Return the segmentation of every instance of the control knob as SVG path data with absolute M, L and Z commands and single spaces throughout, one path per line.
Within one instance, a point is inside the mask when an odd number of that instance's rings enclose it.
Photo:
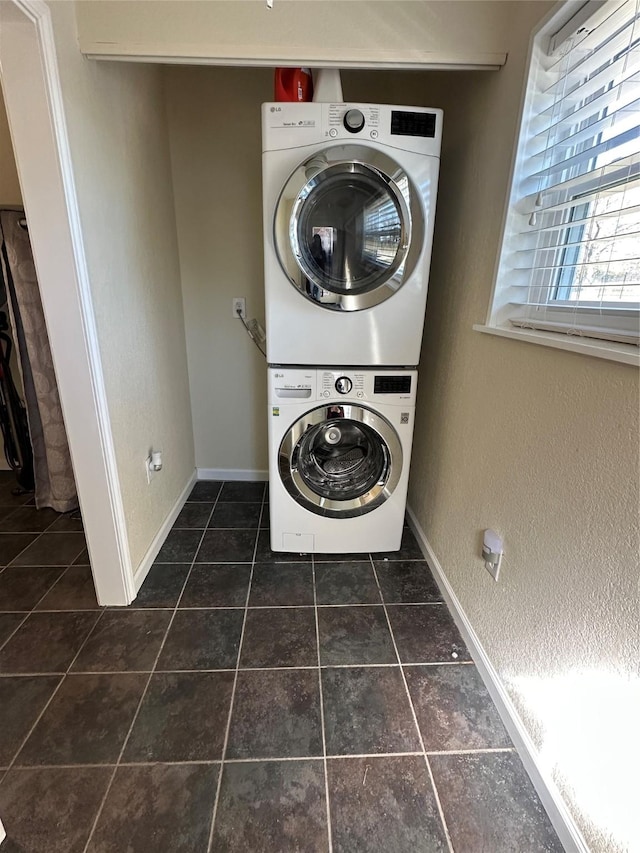
M 351 380 L 347 376 L 342 376 L 337 379 L 335 383 L 335 387 L 337 392 L 341 394 L 347 394 L 352 390 L 353 384 Z
M 365 124 L 365 118 L 362 112 L 357 109 L 351 109 L 346 112 L 343 122 L 346 130 L 352 133 L 357 133 L 362 130 Z

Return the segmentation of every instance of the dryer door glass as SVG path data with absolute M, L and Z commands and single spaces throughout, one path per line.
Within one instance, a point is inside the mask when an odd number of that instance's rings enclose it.
M 378 304 L 398 290 L 405 278 L 407 261 L 416 262 L 414 257 L 409 258 L 413 236 L 417 238 L 417 248 L 421 245 L 422 232 L 419 227 L 414 231 L 412 210 L 418 203 L 408 177 L 396 163 L 378 153 L 367 152 L 371 162 L 334 159 L 338 157 L 365 155 L 366 149 L 355 146 L 338 146 L 312 158 L 293 173 L 280 197 L 275 223 L 275 240 L 280 261 L 291 282 L 306 296 L 323 307 L 341 310 L 358 310 Z
M 318 514 L 346 517 L 364 514 L 376 508 L 388 498 L 397 484 L 402 466 L 402 453 L 399 440 L 392 426 L 380 415 L 366 408 L 350 405 L 321 407 L 308 414 L 293 426 L 281 444 L 279 459 L 280 472 L 285 487 L 296 500 Z
M 294 211 L 293 233 L 294 247 L 301 269 L 315 285 L 334 294 L 359 295 L 374 290 L 389 279 L 396 272 L 404 257 L 408 235 L 399 198 L 389 183 L 373 170 L 356 164 L 345 164 L 327 169 L 307 184 Z

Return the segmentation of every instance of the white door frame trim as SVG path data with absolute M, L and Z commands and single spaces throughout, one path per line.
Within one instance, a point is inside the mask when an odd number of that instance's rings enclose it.
M 124 605 L 130 603 L 136 594 L 101 357 L 77 199 L 50 9 L 43 0 L 13 0 L 13 4 L 0 3 L 0 64 L 7 111 L 53 357 L 99 604 Z

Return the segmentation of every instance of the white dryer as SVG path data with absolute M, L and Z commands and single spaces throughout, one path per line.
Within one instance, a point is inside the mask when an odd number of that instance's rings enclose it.
M 438 109 L 349 103 L 267 103 L 262 106 L 263 150 L 263 200 L 267 357 L 270 364 L 377 365 L 417 366 L 422 337 L 433 232 L 442 126 L 442 111 Z
M 340 553 L 394 551 L 400 548 L 405 509 L 414 422 L 417 375 L 416 371 L 309 368 L 269 368 L 269 465 L 271 550 L 298 553 Z

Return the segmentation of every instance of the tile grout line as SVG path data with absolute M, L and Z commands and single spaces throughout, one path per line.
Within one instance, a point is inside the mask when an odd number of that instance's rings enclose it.
M 282 559 L 274 561 L 272 560 L 256 560 L 255 562 L 259 564 L 272 565 L 309 564 L 311 562 L 307 559 L 298 558 L 289 560 Z M 218 531 L 227 530 L 233 532 L 243 530 L 251 532 L 257 530 L 258 534 L 270 532 L 268 528 L 259 528 L 251 527 L 249 528 L 206 528 L 207 531 Z M 341 560 L 316 560 L 317 564 L 321 566 L 349 562 L 365 565 L 370 563 L 370 559 L 365 560 L 349 561 Z M 201 561 L 205 564 L 242 564 L 251 565 L 252 561 L 244 560 L 238 560 L 216 561 L 210 560 L 208 561 Z M 398 562 L 425 563 L 424 559 L 416 559 L 390 560 L 385 560 L 385 565 L 391 565 Z M 153 565 L 160 564 L 168 565 L 173 564 L 183 564 L 189 561 L 181 560 L 156 560 Z M 195 532 L 204 528 L 180 528 L 182 530 Z M 425 602 L 423 603 L 442 604 L 442 600 L 433 602 Z M 402 602 L 402 604 L 411 604 L 411 602 Z M 394 602 L 389 602 L 390 606 Z M 0 568 L 7 568 L 7 566 Z
M 113 783 L 118 768 L 121 764 L 121 760 L 143 703 L 146 696 L 158 662 L 169 634 L 173 622 L 178 611 L 178 607 L 186 586 L 193 570 L 198 552 L 206 532 L 206 527 L 203 532 L 178 596 L 173 611 L 157 653 L 152 669 L 149 673 L 148 677 L 117 758 L 103 796 L 91 826 L 87 840 L 83 849 L 83 853 L 87 853 Z M 218 499 L 216 499 L 211 510 L 212 514 Z
M 373 559 L 371 559 L 371 565 L 374 575 L 375 580 L 384 609 L 387 624 L 391 637 L 398 663 L 401 676 L 403 682 L 422 751 L 425 763 L 431 783 L 438 811 L 450 853 L 454 853 L 454 849 L 442 806 L 429 760 L 425 747 L 423 738 L 409 689 L 396 641 L 388 614 L 384 597 L 381 588 Z
M 382 604 L 360 603 L 355 602 L 344 604 L 317 604 L 318 609 L 343 608 L 351 607 L 362 608 L 382 608 Z M 244 609 L 244 605 L 189 605 L 179 609 L 188 610 Z M 400 607 L 442 607 L 445 602 L 416 602 L 400 603 L 394 602 L 386 605 L 391 608 Z M 288 609 L 301 608 L 312 609 L 314 605 L 295 604 L 297 605 L 249 605 L 249 610 L 274 609 Z M 198 562 L 198 567 L 237 566 L 249 566 L 253 564 L 247 562 L 237 563 L 210 563 Z M 134 607 L 133 602 L 126 607 L 132 610 L 172 610 L 174 607 Z M 261 563 L 257 565 L 277 567 L 294 565 L 286 563 Z M 177 565 L 184 565 L 184 563 L 159 563 L 153 565 L 162 565 L 166 566 Z M 109 610 L 123 609 L 119 605 L 105 606 Z M 70 612 L 68 611 L 44 610 L 41 612 Z M 311 565 L 306 563 L 294 564 L 297 565 Z M 6 613 L 23 611 L 11 611 L 7 610 Z
M 423 753 L 420 749 L 406 752 L 361 753 L 327 754 L 327 760 L 378 759 L 412 757 L 423 757 Z M 196 759 L 184 760 L 149 761 L 121 761 L 118 767 L 153 767 L 159 764 L 179 766 L 184 765 L 220 765 L 221 761 L 217 759 Z M 277 756 L 256 757 L 249 758 L 225 759 L 225 764 L 252 764 L 264 762 L 277 762 L 322 761 L 323 757 L 318 755 L 302 756 Z M 26 765 L 15 763 L 12 770 L 49 769 L 80 769 L 113 767 L 108 763 L 50 764 Z M 426 754 L 430 756 L 471 755 L 479 755 L 499 753 L 516 753 L 515 747 L 505 747 L 446 751 L 428 750 Z
M 73 657 L 64 673 L 48 673 L 48 675 L 61 675 L 59 683 L 55 688 L 25 737 L 20 744 L 11 762 L 0 778 L 0 785 L 9 772 L 14 766 L 20 753 L 29 739 L 68 676 L 74 663 L 93 634 L 105 611 L 99 611 L 97 618 Z
M 105 610 L 114 612 L 126 610 L 162 611 L 166 610 L 172 611 L 174 606 L 136 606 L 134 601 L 129 605 L 104 605 Z M 190 605 L 179 608 L 183 610 L 229 610 L 233 609 L 244 610 L 244 605 Z M 383 604 L 357 603 L 346 604 L 317 604 L 318 609 L 347 608 L 382 608 Z M 295 604 L 297 605 L 249 605 L 248 610 L 283 609 L 313 609 L 314 605 Z M 391 602 L 386 607 L 442 607 L 445 602 L 413 602 L 403 603 Z M 92 612 L 103 607 L 95 607 L 71 608 L 65 609 L 41 608 L 36 612 L 57 613 L 84 612 Z M 198 562 L 198 567 L 213 566 L 211 567 L 232 565 L 241 566 L 251 566 L 251 563 L 206 563 Z M 23 613 L 28 616 L 33 610 L 0 610 L 0 614 Z M 186 565 L 182 563 L 154 563 L 154 566 Z M 285 566 L 292 565 L 287 563 L 267 564 L 263 563 L 262 565 Z M 59 581 L 56 581 L 47 591 L 43 597 L 47 595 Z M 58 580 L 61 580 L 67 570 L 76 566 L 69 565 Z M 453 663 L 458 661 L 445 661 L 442 663 Z M 34 608 L 38 606 L 42 599 L 40 599 Z
M 107 611 L 120 611 L 124 609 L 123 606 L 118 605 L 108 606 L 102 606 L 98 605 L 89 607 L 68 608 L 64 609 L 44 608 L 36 609 L 42 600 L 41 598 L 32 610 L 0 610 L 0 615 L 11 614 L 18 614 L 27 616 L 33 613 L 61 613 L 65 614 L 76 613 L 87 613 Z M 52 587 L 50 587 L 43 597 L 46 597 L 57 583 L 57 580 Z M 143 608 L 145 609 L 164 610 L 173 608 Z M 67 573 L 65 569 L 60 579 Z M 68 566 L 69 569 L 74 566 Z M 135 609 L 143 609 L 141 608 L 132 608 Z
M 332 853 L 333 848 L 332 843 L 332 831 L 328 776 L 325 721 L 324 714 L 324 704 L 322 680 L 322 673 L 320 649 L 320 639 L 315 570 L 315 560 L 313 552 L 311 558 L 312 579 L 313 585 L 314 607 L 316 637 L 318 666 L 318 677 L 320 708 L 320 717 L 322 741 L 322 753 L 325 787 L 326 810 L 328 841 L 328 847 L 329 853 Z
M 147 674 L 218 673 L 235 672 L 235 667 L 214 669 L 201 668 L 197 669 L 160 669 L 156 667 L 151 669 L 137 670 L 75 670 L 72 675 L 115 675 L 124 673 L 131 674 Z M 320 670 L 341 669 L 349 669 L 356 667 L 363 669 L 400 668 L 397 663 L 352 663 L 348 664 L 327 664 L 319 666 Z M 254 667 L 238 667 L 240 672 L 257 672 L 301 670 L 305 671 L 318 670 L 318 665 L 305 665 L 304 666 Z M 4 678 L 39 677 L 61 675 L 67 674 L 63 669 L 41 672 L 36 671 L 8 672 L 0 673 L 0 681 Z M 454 662 L 420 662 L 403 664 L 404 667 L 432 667 L 449 666 L 453 667 L 466 666 L 474 666 L 473 661 L 458 661 Z M 145 611 L 133 611 L 137 613 Z
M 248 603 L 250 597 L 255 563 L 260 535 L 260 527 L 265 505 L 266 485 L 263 489 L 262 501 L 252 559 L 249 580 L 245 602 L 244 612 L 233 682 L 230 703 L 220 761 L 220 766 L 210 824 L 209 836 L 207 846 L 207 853 L 211 853 L 213 844 L 215 827 L 223 778 L 223 774 L 234 706 L 237 683 L 248 611 Z
M 486 748 L 468 749 L 446 750 L 427 750 L 425 754 L 434 756 L 449 755 L 472 755 L 483 754 L 506 753 L 515 753 L 516 751 L 515 747 L 501 747 L 497 748 Z
M 42 562 L 20 565 L 15 565 L 12 563 L 9 565 L 2 568 L 6 569 L 14 569 L 53 568 L 64 569 L 65 571 L 73 566 L 90 566 L 90 563 L 75 563 L 75 561 L 81 555 L 79 554 L 74 558 L 74 562 L 68 564 L 66 563 L 54 563 L 43 565 Z

